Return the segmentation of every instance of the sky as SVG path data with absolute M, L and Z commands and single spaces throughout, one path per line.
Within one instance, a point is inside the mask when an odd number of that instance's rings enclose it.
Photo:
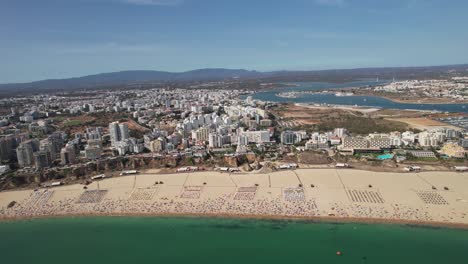
M 282 70 L 311 70 L 347 68 L 460 64 L 468 63 L 468 1 L 464 0 L 123 0 L 0 0 L 0 83 L 23 82 L 54 78 L 67 78 L 99 73 L 127 70 L 160 70 L 177 72 L 203 68 L 227 68 L 265 71 Z

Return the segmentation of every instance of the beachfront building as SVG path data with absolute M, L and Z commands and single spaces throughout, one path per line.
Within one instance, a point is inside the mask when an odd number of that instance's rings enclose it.
M 20 144 L 16 150 L 18 163 L 20 167 L 31 167 L 34 165 L 33 150 L 33 146 L 27 142 L 25 142 Z
M 224 143 L 223 140 L 224 137 L 221 134 L 217 133 L 210 133 L 209 136 L 209 147 L 212 148 L 218 148 L 222 147 Z
M 455 143 L 446 143 L 442 148 L 440 151 L 440 153 L 446 155 L 451 158 L 453 158 L 462 159 L 466 157 L 467 152 L 464 148 L 459 145 Z
M 335 128 L 333 132 L 334 135 L 340 138 L 341 138 L 345 137 L 348 133 L 347 129 L 343 128 Z
M 459 141 L 459 145 L 464 148 L 467 149 L 468 149 L 468 138 L 461 138 Z
M 263 131 L 250 131 L 242 132 L 241 136 L 243 136 L 247 137 L 249 143 L 266 143 L 270 142 L 270 132 L 266 130 L 261 130 Z
M 149 142 L 148 147 L 149 150 L 154 153 L 158 153 L 164 150 L 165 150 L 166 142 L 166 141 L 164 138 L 160 137 L 157 139 Z
M 414 132 L 410 131 L 406 131 L 402 133 L 401 134 L 401 138 L 402 144 L 407 146 L 408 145 L 413 145 L 415 143 L 417 135 Z
M 61 162 L 62 165 L 74 164 L 76 160 L 75 149 L 73 145 L 72 144 L 68 144 L 61 150 L 60 154 Z
M 343 139 L 343 143 L 342 145 L 344 149 L 366 149 L 369 147 L 369 143 L 367 139 L 363 137 L 347 137 Z
M 330 145 L 328 141 L 323 142 L 319 142 L 314 140 L 310 140 L 305 143 L 305 150 L 310 150 L 325 149 L 329 149 L 330 147 Z
M 33 157 L 36 170 L 37 169 L 41 169 L 49 167 L 51 163 L 50 155 L 48 152 L 44 151 L 39 151 L 34 153 L 33 152 Z
M 286 145 L 290 145 L 298 143 L 307 138 L 307 134 L 306 131 L 294 131 L 286 130 L 281 133 L 280 138 L 281 143 Z
M 60 132 L 54 132 L 54 133 L 50 135 L 45 139 L 40 141 L 40 150 L 49 152 L 51 160 L 55 160 L 60 158 L 60 152 L 62 147 L 64 143 L 64 137 L 62 133 Z
M 16 147 L 17 143 L 17 142 L 14 135 L 1 135 L 0 138 L 0 159 L 3 160 L 9 160 L 13 158 L 14 158 L 14 148 Z
M 424 151 L 412 150 L 407 152 L 414 157 L 419 158 L 430 158 L 435 159 L 436 157 L 434 152 L 430 151 Z
M 96 160 L 101 158 L 102 148 L 102 147 L 94 145 L 87 145 L 85 148 L 85 157 L 90 160 Z
M 111 144 L 114 148 L 115 147 L 117 146 L 119 142 L 124 141 L 130 137 L 129 132 L 128 125 L 124 123 L 120 123 L 117 121 L 118 122 L 113 122 L 109 124 L 109 131 L 111 140 Z
M 270 119 L 262 119 L 264 120 L 260 120 L 260 126 L 267 127 L 271 126 L 273 123 L 274 122 Z
M 103 134 L 103 130 L 102 127 L 90 127 L 86 129 L 85 138 L 89 140 L 101 140 Z
M 296 136 L 294 131 L 287 130 L 289 131 L 283 131 L 281 134 L 281 143 L 287 145 L 291 145 L 295 143 L 296 143 Z
M 20 144 L 16 150 L 16 156 L 18 160 L 18 163 L 21 168 L 34 166 L 34 152 L 38 151 L 39 149 L 39 141 L 35 140 L 28 140 Z
M 196 140 L 198 142 L 203 142 L 208 141 L 209 137 L 210 130 L 209 127 L 202 127 L 198 129 L 197 130 L 192 132 L 192 138 Z
M 418 134 L 418 141 L 420 146 L 423 147 L 433 147 L 438 146 L 443 142 L 444 142 L 446 138 L 446 134 L 442 131 L 424 131 Z
M 390 138 L 386 137 L 382 137 L 378 138 L 373 138 L 369 139 L 369 148 L 374 149 L 390 149 L 392 146 L 392 141 Z

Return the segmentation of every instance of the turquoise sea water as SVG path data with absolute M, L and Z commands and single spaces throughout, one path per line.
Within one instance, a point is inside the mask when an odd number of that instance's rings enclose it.
M 349 224 L 315 223 L 298 221 L 191 218 L 138 218 L 102 217 L 100 218 L 79 218 L 45 219 L 0 223 L 0 241 L 1 263 L 49 263 L 81 263 L 133 263 L 239 263 L 243 264 L 252 263 L 377 263 L 425 263 L 468 263 L 468 231 L 442 228 L 427 228 L 391 225 Z M 337 256 L 336 251 L 341 251 L 343 256 Z

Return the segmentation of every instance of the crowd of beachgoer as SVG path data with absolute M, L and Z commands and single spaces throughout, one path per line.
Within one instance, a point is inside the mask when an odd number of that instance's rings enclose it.
M 395 220 L 400 219 L 406 220 L 423 221 L 431 221 L 433 220 L 428 211 L 401 204 L 381 205 L 371 204 L 353 203 L 349 204 L 339 203 L 336 202 L 332 204 L 332 208 L 329 212 L 329 216 L 331 214 L 334 216 L 342 217 L 361 218 L 374 218 Z
M 75 198 L 69 197 L 61 199 L 51 199 L 55 191 L 47 190 L 38 190 L 31 193 L 30 197 L 13 205 L 0 208 L 0 217 L 26 217 L 60 215 L 113 214 L 205 214 L 238 215 L 309 217 L 318 216 L 329 216 L 355 218 L 374 218 L 396 220 L 433 221 L 434 219 L 427 210 L 403 204 L 384 204 L 331 202 L 319 207 L 315 198 L 303 198 L 301 192 L 297 190 L 291 190 L 281 195 L 265 195 L 245 200 L 235 199 L 237 192 L 227 194 L 223 194 L 218 197 L 200 198 L 199 194 L 194 198 L 184 199 L 183 196 L 165 197 L 154 195 L 155 190 L 146 190 L 154 193 L 148 194 L 145 189 L 135 197 L 135 191 L 126 199 L 107 198 L 107 190 L 92 191 L 87 189 Z M 450 222 L 457 217 L 466 217 L 457 213 L 438 215 L 437 220 Z M 203 192 L 199 189 L 184 189 L 183 192 Z

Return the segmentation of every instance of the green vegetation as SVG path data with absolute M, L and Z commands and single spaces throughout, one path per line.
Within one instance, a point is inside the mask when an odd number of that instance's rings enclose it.
M 63 125 L 63 127 L 67 128 L 68 127 L 72 127 L 79 126 L 83 125 L 83 122 L 79 120 L 69 120 L 71 121 L 66 121 Z
M 435 162 L 439 160 L 438 158 L 422 157 L 416 157 L 410 154 L 408 154 L 407 157 L 407 161 L 413 161 L 430 162 Z
M 193 166 L 195 165 L 195 161 L 193 157 L 188 157 L 185 159 L 185 163 L 188 165 Z
M 295 147 L 305 146 L 305 145 L 307 141 L 305 138 L 304 140 L 303 140 L 299 142 L 294 144 Z
M 60 122 L 64 121 L 67 117 L 63 116 L 57 116 L 53 118 L 53 121 L 56 122 Z
M 320 131 L 330 131 L 338 127 L 347 128 L 352 134 L 367 134 L 376 132 L 379 133 L 388 133 L 394 131 L 398 131 L 402 132 L 408 130 L 407 124 L 401 122 L 395 121 L 386 120 L 382 118 L 371 118 L 367 117 L 346 115 L 346 116 L 324 118 L 317 126 Z

